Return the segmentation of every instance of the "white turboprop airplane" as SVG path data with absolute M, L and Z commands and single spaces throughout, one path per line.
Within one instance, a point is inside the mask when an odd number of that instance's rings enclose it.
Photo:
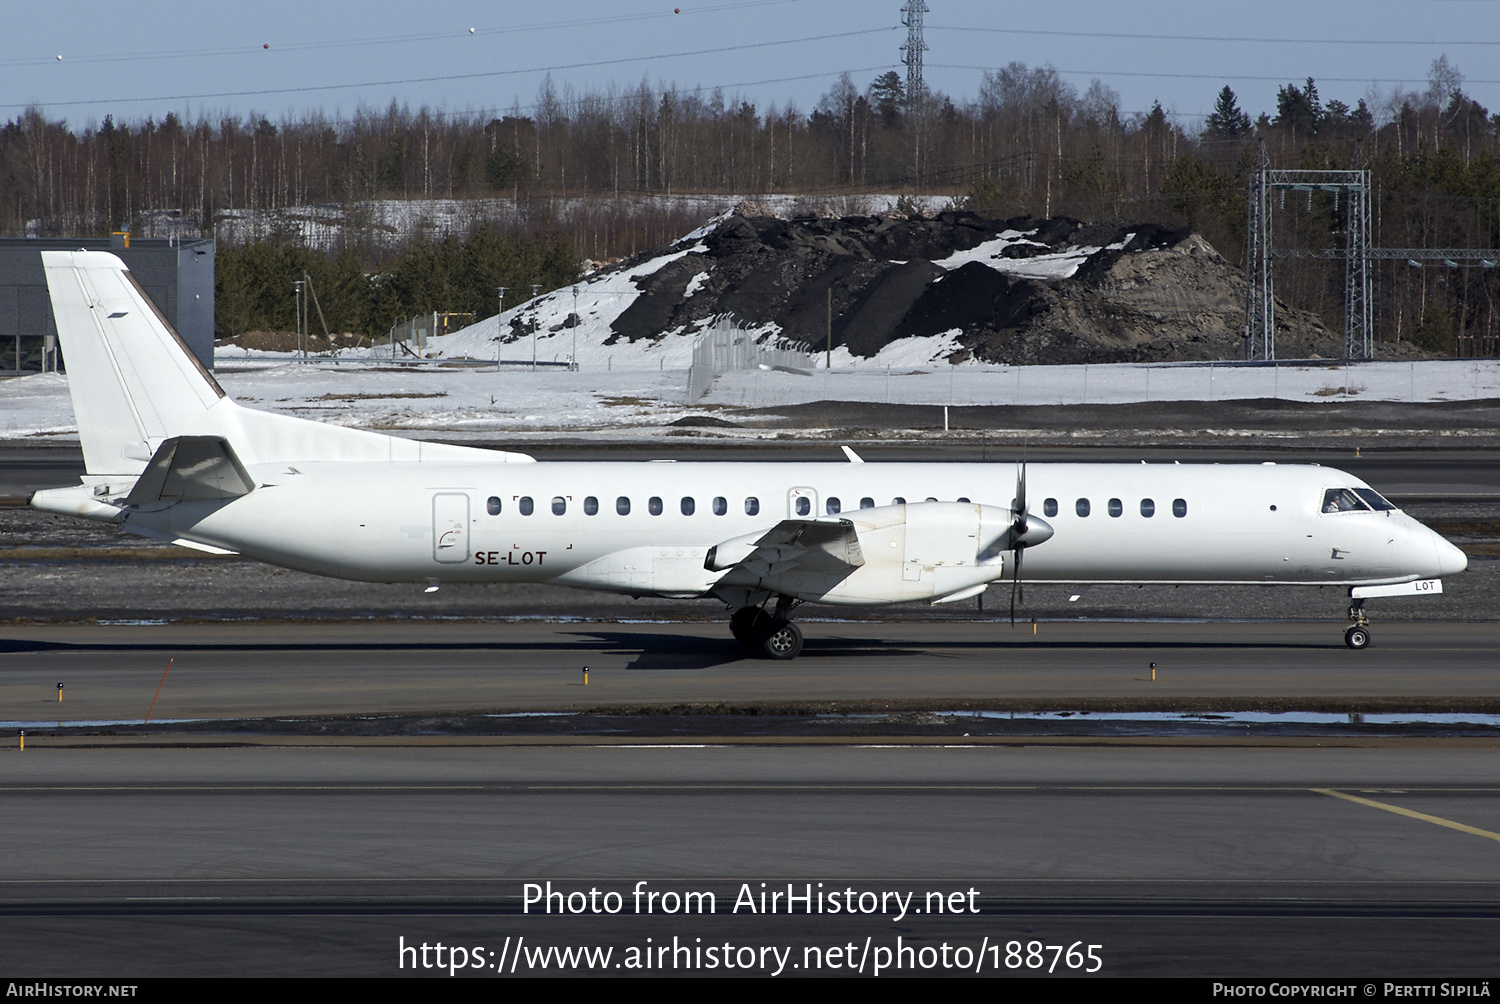
M 1466 569 L 1466 555 L 1351 475 L 1315 465 L 1050 464 L 865 463 L 850 449 L 841 463 L 539 463 L 522 454 L 417 442 L 247 409 L 234 403 L 188 350 L 118 258 L 105 252 L 42 252 L 86 463 L 82 485 L 35 492 L 30 504 L 45 511 L 118 524 L 130 532 L 215 553 L 235 553 L 284 567 L 354 580 L 393 582 L 546 582 L 643 596 L 716 597 L 728 605 L 732 634 L 772 658 L 791 659 L 802 649 L 802 635 L 788 615 L 800 602 L 857 605 L 960 601 L 1009 576 L 1013 592 L 1024 581 L 1142 583 L 1333 584 L 1348 587 L 1351 603 L 1346 645 L 1363 649 L 1370 639 L 1363 604 L 1367 597 L 1442 592 L 1439 577 Z

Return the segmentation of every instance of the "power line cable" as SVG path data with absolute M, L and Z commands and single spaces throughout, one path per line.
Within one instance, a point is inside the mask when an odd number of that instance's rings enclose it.
M 1169 78 L 1220 81 L 1246 81 L 1288 83 L 1287 77 L 1224 73 L 1210 74 L 1178 73 L 1153 71 L 1078 70 L 1053 68 L 1057 73 L 1076 76 Z M 1317 83 L 1354 83 L 1425 84 L 1429 82 L 1426 78 L 1381 78 L 1373 77 L 1315 77 Z M 935 67 L 946 69 L 979 70 L 992 72 L 998 68 L 993 66 L 963 64 L 926 64 Z M 1480 79 L 1466 78 L 1464 84 L 1500 84 L 1500 79 Z
M 656 61 L 821 41 L 896 31 L 895 27 L 882 27 L 775 41 L 725 46 L 689 51 L 625 57 L 549 66 L 362 82 L 156 96 L 148 97 L 113 97 L 60 101 L 0 103 L 0 108 L 28 108 L 39 104 L 44 107 L 67 107 L 92 104 L 112 104 L 157 102 L 310 93 L 361 88 L 482 79 L 575 69 L 584 69 L 629 63 Z
M 1413 39 L 1286 38 L 1275 38 L 1240 36 L 1176 35 L 1163 34 L 1075 31 L 936 25 L 926 25 L 929 30 L 975 33 L 979 32 L 1017 35 L 1132 40 L 1218 42 L 1266 44 L 1369 45 L 1418 46 L 1500 46 L 1500 39 L 1427 40 Z
M 668 11 L 651 12 L 468 29 L 454 28 L 438 32 L 342 39 L 270 41 L 258 46 L 254 44 L 207 49 L 199 48 L 127 53 L 104 53 L 67 56 L 64 62 L 70 65 L 148 61 L 153 62 L 191 58 L 219 58 L 236 55 L 262 55 L 266 47 L 276 52 L 296 51 L 300 52 L 392 44 L 408 45 L 418 42 L 465 39 L 558 29 L 566 29 L 654 20 L 679 16 Z M 733 10 L 803 2 L 803 0 L 743 0 L 739 2 L 690 8 L 685 14 L 695 16 Z M 55 56 L 0 60 L 0 67 L 47 65 L 57 62 Z

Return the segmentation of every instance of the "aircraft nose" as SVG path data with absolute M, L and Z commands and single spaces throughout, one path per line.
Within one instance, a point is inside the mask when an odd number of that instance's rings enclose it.
M 1437 534 L 1434 534 L 1440 577 L 1459 573 L 1467 569 L 1467 557 L 1464 552 Z

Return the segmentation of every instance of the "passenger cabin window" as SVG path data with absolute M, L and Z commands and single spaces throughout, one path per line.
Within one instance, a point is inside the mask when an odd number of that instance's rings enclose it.
M 903 505 L 906 503 L 906 499 L 903 497 L 895 497 L 892 501 L 892 505 Z
M 961 503 L 969 503 L 972 501 L 966 497 L 960 497 L 956 500 Z
M 522 516 L 531 516 L 533 512 L 533 499 L 528 496 L 519 498 L 518 508 Z
M 597 497 L 591 496 L 587 496 L 584 501 L 583 505 L 585 514 L 591 516 L 595 516 L 598 512 L 599 506 Z
M 837 497 L 828 497 L 825 502 L 825 508 L 826 514 L 833 515 L 841 512 L 841 500 Z
M 486 508 L 489 515 L 494 516 L 500 514 L 502 506 L 500 498 L 492 496 L 487 499 Z
M 727 514 L 727 499 L 724 497 L 714 497 L 712 504 L 712 511 L 717 516 L 723 516 Z
M 1179 498 L 1173 500 L 1173 513 L 1174 517 L 1181 518 L 1185 517 L 1187 513 L 1187 504 L 1185 499 Z
M 631 503 L 629 497 L 617 497 L 616 504 L 616 511 L 618 515 L 624 516 L 629 515 L 631 508 Z
M 795 501 L 795 510 L 797 515 L 802 516 L 806 516 L 810 514 L 811 510 L 811 504 L 810 499 L 804 496 L 798 496 Z
M 875 508 L 875 503 L 873 497 L 862 497 L 860 501 L 860 508 L 864 509 Z
M 758 515 L 760 505 L 757 497 L 746 497 L 744 507 L 746 514 L 752 516 Z
M 1358 495 L 1353 490 L 1346 488 L 1335 488 L 1326 490 L 1323 501 L 1322 508 L 1322 513 L 1331 513 L 1355 511 L 1368 511 L 1372 508 Z
M 680 503 L 680 510 L 683 515 L 690 516 L 694 514 L 695 510 L 695 499 L 691 497 L 682 497 Z
M 1147 498 L 1140 501 L 1140 515 L 1146 518 L 1150 518 L 1154 516 L 1155 510 L 1155 505 L 1154 500 Z
M 1054 498 L 1048 498 L 1044 500 L 1043 507 L 1044 515 L 1048 517 L 1053 517 L 1057 515 L 1058 511 L 1058 501 Z
M 1365 488 L 1357 488 L 1353 491 L 1376 511 L 1389 511 L 1398 508 L 1372 489 Z
M 1079 517 L 1085 517 L 1089 516 L 1091 509 L 1089 500 L 1085 498 L 1078 498 L 1075 504 L 1075 511 Z
M 661 498 L 653 496 L 648 499 L 648 510 L 651 515 L 658 516 L 662 514 L 663 510 L 663 503 Z
M 567 506 L 567 502 L 563 496 L 553 497 L 551 504 L 551 508 L 554 515 L 560 516 L 565 514 Z
M 1109 516 L 1118 518 L 1123 514 L 1123 507 L 1122 500 L 1118 498 L 1112 498 L 1108 500 L 1107 507 Z
M 935 502 L 939 500 L 935 497 L 927 497 L 924 501 L 931 502 Z

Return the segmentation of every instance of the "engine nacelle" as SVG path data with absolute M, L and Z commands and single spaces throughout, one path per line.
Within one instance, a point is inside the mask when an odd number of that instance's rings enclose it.
M 935 599 L 973 589 L 1004 576 L 1013 518 L 1009 509 L 970 503 L 924 502 L 859 510 L 805 521 L 788 521 L 769 533 L 759 533 L 723 542 L 708 554 L 707 569 L 728 569 L 716 583 L 713 591 L 728 598 L 756 592 L 770 592 L 805 600 L 842 605 L 871 605 Z M 1030 522 L 1032 533 L 1050 535 L 1050 527 L 1033 517 Z M 795 534 L 797 524 L 817 524 L 817 533 Z

